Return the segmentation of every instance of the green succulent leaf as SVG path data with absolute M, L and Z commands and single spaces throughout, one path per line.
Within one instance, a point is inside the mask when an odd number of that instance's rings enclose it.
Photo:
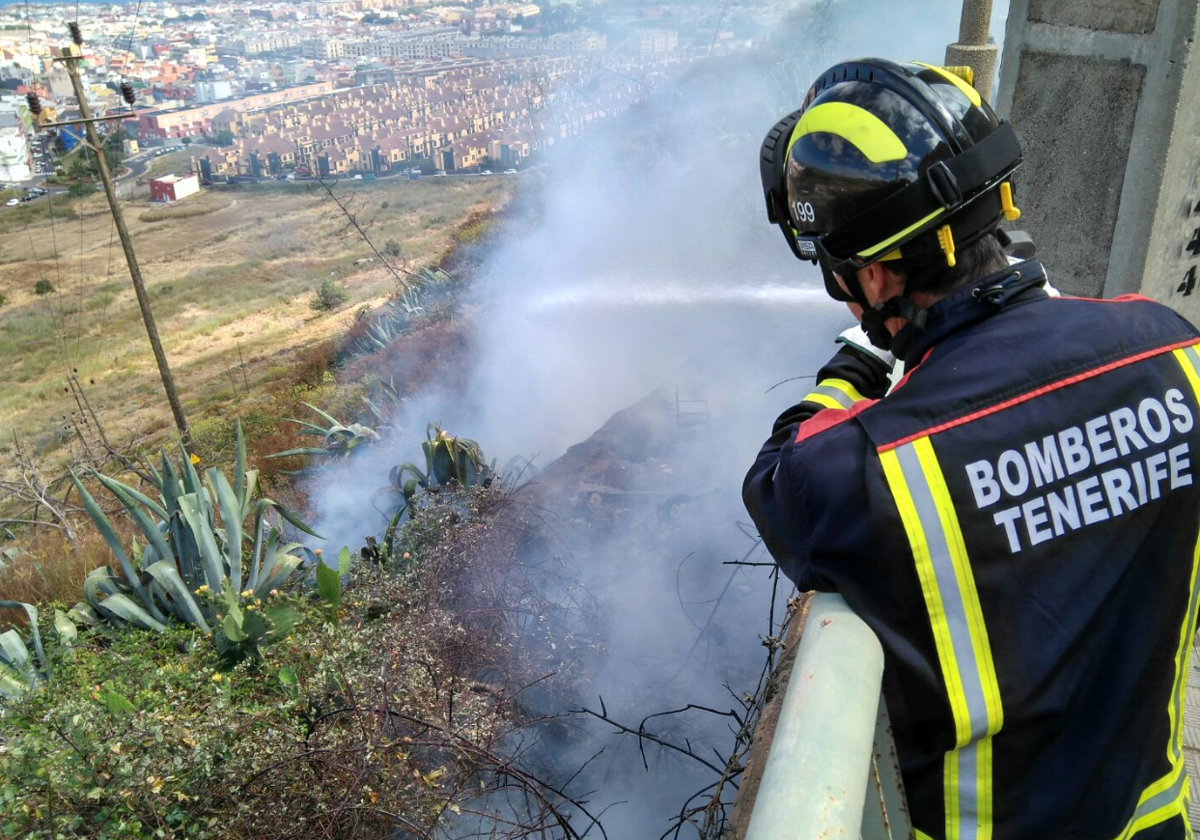
M 101 696 L 106 708 L 111 715 L 118 716 L 137 711 L 136 706 L 128 699 L 122 695 L 108 688 Z
M 48 668 L 48 661 L 42 643 L 38 621 L 40 612 L 32 605 L 24 602 L 6 601 L 0 601 L 0 608 L 13 609 L 22 609 L 26 612 L 29 622 L 34 649 L 41 667 Z
M 180 576 L 175 566 L 168 561 L 160 561 L 150 567 L 147 571 L 170 596 L 177 607 L 178 616 L 188 623 L 198 626 L 206 633 L 210 633 L 211 629 L 205 619 L 202 611 Z
M 116 495 L 122 494 L 140 503 L 161 519 L 165 520 L 169 518 L 165 508 L 135 488 L 97 472 L 95 476 L 99 482 Z
M 232 642 L 241 642 L 246 641 L 249 637 L 243 626 L 243 613 L 239 608 L 236 612 L 232 611 L 223 618 L 221 624 L 221 628 L 225 636 Z
M 198 493 L 189 493 L 179 497 L 180 508 L 191 531 L 196 538 L 206 584 L 217 594 L 224 590 L 225 573 L 222 553 L 217 545 L 214 532 L 203 510 L 203 503 Z
M 138 575 L 124 549 L 111 523 L 90 494 L 72 471 L 70 475 L 83 502 L 86 511 L 104 540 L 117 559 L 119 565 L 129 584 L 145 606 L 152 606 L 152 602 L 142 586 Z
M 328 454 L 328 450 L 322 447 L 299 447 L 272 454 L 265 456 L 269 459 L 274 459 L 295 456 L 322 456 Z
M 325 539 L 314 531 L 293 512 L 285 506 L 271 500 L 267 500 L 271 505 L 284 519 L 295 527 L 303 532 L 319 539 Z
M 10 700 L 16 700 L 22 697 L 29 689 L 29 683 L 0 662 L 0 697 Z
M 342 590 L 341 579 L 336 569 L 331 568 L 323 563 L 318 563 L 316 570 L 316 580 L 319 592 L 322 598 L 328 606 L 331 612 L 336 612 L 340 605 Z
M 0 662 L 19 672 L 29 664 L 30 658 L 30 653 L 24 641 L 15 629 L 11 629 L 0 634 Z
M 264 614 L 271 623 L 270 640 L 273 641 L 284 638 L 292 632 L 299 618 L 297 611 L 284 603 L 264 608 Z
M 60 609 L 55 609 L 54 616 L 54 625 L 56 633 L 63 645 L 67 647 L 72 647 L 78 642 L 78 631 L 74 622 Z
M 92 605 L 101 613 L 110 616 L 121 622 L 135 625 L 144 629 L 160 632 L 164 632 L 166 628 L 164 624 L 156 619 L 124 594 L 114 594 Z
M 242 528 L 241 505 L 235 492 L 224 475 L 218 469 L 210 468 L 207 472 L 207 477 L 214 490 L 220 510 L 225 539 L 225 563 L 232 591 L 238 592 L 242 591 Z
M 244 437 L 240 417 L 236 424 L 236 449 L 234 471 L 233 477 L 234 481 L 233 488 L 238 504 L 238 508 L 240 513 L 239 522 L 244 518 L 245 501 L 247 497 L 246 457 Z

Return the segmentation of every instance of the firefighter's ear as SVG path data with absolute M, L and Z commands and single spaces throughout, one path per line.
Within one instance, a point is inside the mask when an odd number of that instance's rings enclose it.
M 894 297 L 903 295 L 905 290 L 905 281 L 903 276 L 891 271 L 883 262 L 875 262 L 857 271 L 857 278 L 867 299 L 872 305 L 890 300 Z

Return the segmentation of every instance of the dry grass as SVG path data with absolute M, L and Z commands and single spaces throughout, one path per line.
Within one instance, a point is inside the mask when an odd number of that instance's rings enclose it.
M 76 522 L 78 533 L 76 551 L 60 532 L 42 531 L 32 543 L 26 544 L 18 557 L 0 570 L 0 599 L 43 605 L 54 603 L 73 605 L 83 598 L 83 582 L 87 574 L 97 568 L 110 564 L 112 556 L 103 540 L 87 522 Z M 12 624 L 25 624 L 26 616 L 22 610 L 0 610 L 0 628 Z M 119 530 L 126 527 L 123 521 L 115 521 Z
M 197 217 L 223 209 L 231 205 L 233 200 L 228 195 L 220 195 L 217 200 L 201 201 L 174 206 L 152 209 L 138 215 L 138 220 L 145 222 L 156 222 Z
M 163 341 L 187 412 L 198 418 L 246 398 L 285 376 L 297 351 L 342 334 L 359 305 L 383 303 L 395 283 L 377 261 L 355 263 L 372 255 L 362 240 L 345 236 L 345 219 L 331 210 L 333 205 L 306 186 L 278 185 L 207 193 L 171 212 L 204 208 L 203 215 L 150 222 L 137 218 L 146 205 L 129 201 L 126 213 Z M 23 438 L 50 466 L 63 462 L 64 418 L 77 408 L 62 386 L 67 370 L 75 369 L 111 439 L 122 439 L 145 431 L 164 439 L 172 426 L 118 242 L 110 246 L 111 218 L 93 210 L 90 197 L 80 219 L 5 224 L 0 234 L 0 290 L 8 299 L 0 314 L 0 427 Z M 355 182 L 338 188 L 357 193 L 361 220 L 370 224 L 373 239 L 400 241 L 407 258 L 418 264 L 432 264 L 451 242 L 454 230 L 473 214 L 506 201 L 514 183 L 507 179 L 425 179 L 421 181 Z M 312 288 L 333 275 L 352 295 L 346 305 L 333 313 L 315 314 L 307 307 Z M 50 278 L 57 291 L 43 298 L 32 294 L 35 281 Z M 0 440 L 0 470 L 8 444 Z

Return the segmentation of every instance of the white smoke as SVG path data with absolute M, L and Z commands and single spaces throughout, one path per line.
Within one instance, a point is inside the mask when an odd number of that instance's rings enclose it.
M 784 380 L 814 374 L 834 351 L 833 338 L 853 322 L 844 307 L 825 298 L 816 269 L 796 261 L 765 215 L 759 183 L 758 145 L 775 121 L 798 105 L 814 75 L 842 59 L 871 54 L 938 63 L 958 32 L 959 0 L 842 3 L 829 28 L 840 40 L 816 44 L 805 32 L 784 32 L 770 52 L 700 63 L 667 89 L 650 91 L 645 104 L 555 155 L 521 199 L 536 202 L 537 227 L 507 229 L 475 284 L 478 309 L 477 361 L 467 394 L 429 393 L 405 410 L 414 430 L 431 420 L 479 441 L 489 456 L 536 456 L 542 466 L 590 435 L 616 412 L 661 387 L 685 400 L 705 400 L 712 417 L 707 436 L 687 457 L 698 459 L 725 512 L 685 541 L 649 556 L 607 556 L 597 567 L 576 570 L 608 615 L 608 666 L 592 677 L 614 716 L 630 721 L 691 702 L 730 706 L 725 685 L 742 692 L 761 666 L 770 590 L 768 570 L 722 567 L 751 546 L 735 523 L 747 520 L 739 497 L 741 480 L 778 413 L 801 398 L 812 381 L 798 380 L 767 391 Z M 711 780 L 704 769 L 656 755 L 648 779 L 633 746 L 623 750 L 613 742 L 607 763 L 599 766 L 594 803 L 625 802 L 607 812 L 603 822 L 613 840 L 659 837 L 686 795 Z M 356 545 L 382 522 L 361 517 L 362 499 L 386 482 L 386 466 L 413 458 L 416 438 L 366 465 L 352 465 L 314 489 L 319 529 L 338 544 Z M 730 742 L 722 720 L 698 725 L 706 755 Z M 697 648 L 696 614 L 705 619 L 714 602 L 713 635 Z M 589 749 L 614 738 L 599 728 Z M 999 28 L 1008 4 L 1001 0 L 996 9 Z

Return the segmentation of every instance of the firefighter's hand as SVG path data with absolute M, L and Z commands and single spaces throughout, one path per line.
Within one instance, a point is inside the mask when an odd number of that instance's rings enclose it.
M 889 374 L 892 370 L 896 361 L 892 353 L 876 347 L 871 343 L 861 325 L 856 326 L 846 330 L 839 335 L 835 342 L 855 352 L 867 361 L 880 366 Z

